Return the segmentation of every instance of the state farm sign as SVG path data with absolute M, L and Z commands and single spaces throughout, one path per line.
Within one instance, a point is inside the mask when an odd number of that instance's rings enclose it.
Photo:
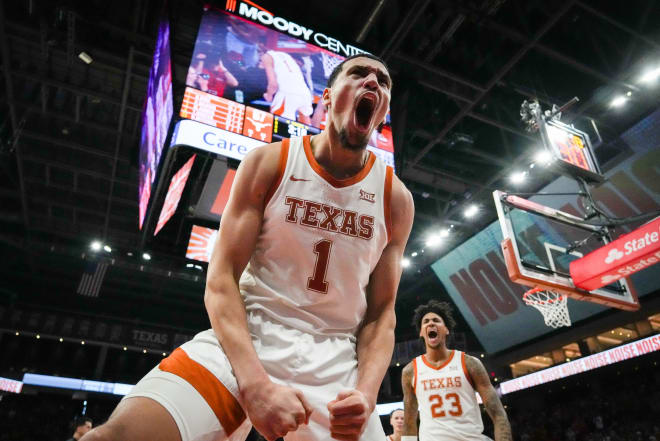
M 590 291 L 594 290 L 660 262 L 660 216 L 632 232 L 625 235 L 605 246 L 581 258 L 570 263 L 570 273 L 576 287 Z

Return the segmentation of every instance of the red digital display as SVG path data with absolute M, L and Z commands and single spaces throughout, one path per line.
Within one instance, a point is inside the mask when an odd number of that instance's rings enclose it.
M 174 214 L 177 208 L 195 159 L 195 155 L 194 154 L 172 178 L 165 199 L 155 230 L 154 235 L 158 233 Z
M 245 106 L 230 100 L 219 97 L 189 87 L 186 88 L 180 113 L 181 117 L 194 120 L 236 133 L 242 134 L 243 123 L 245 112 Z
M 233 184 L 236 173 L 236 171 L 232 169 L 228 169 L 224 179 L 213 204 L 210 211 L 220 217 L 223 213 L 229 198 L 231 188 Z
M 392 133 L 391 127 L 387 126 L 382 127 L 381 131 L 375 130 L 374 131 L 368 144 L 379 149 L 394 153 L 394 149 Z
M 274 118 L 273 115 L 265 111 L 250 107 L 246 107 L 245 121 L 243 127 L 243 135 L 269 143 L 272 141 L 273 125 Z
M 203 227 L 197 225 L 193 225 L 185 258 L 197 260 L 204 262 L 209 262 L 217 236 L 217 230 Z

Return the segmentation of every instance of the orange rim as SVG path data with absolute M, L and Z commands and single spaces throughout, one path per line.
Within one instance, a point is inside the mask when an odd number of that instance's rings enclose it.
M 525 292 L 522 297 L 524 301 L 528 301 L 528 297 L 538 292 L 544 291 L 548 291 L 555 292 L 538 286 Z M 557 292 L 558 297 L 556 299 L 548 300 L 539 300 L 537 299 L 533 300 L 535 303 L 543 305 L 544 304 L 550 304 L 554 303 L 559 300 L 564 296 L 562 294 Z

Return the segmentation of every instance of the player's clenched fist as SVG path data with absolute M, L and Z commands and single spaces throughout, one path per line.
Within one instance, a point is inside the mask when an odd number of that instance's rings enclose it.
M 330 416 L 330 430 L 332 438 L 343 441 L 354 441 L 358 440 L 365 428 L 372 410 L 366 398 L 363 393 L 357 390 L 351 390 L 338 393 L 337 398 L 328 404 L 328 408 Z
M 302 424 L 308 424 L 312 409 L 305 399 L 301 391 L 287 386 L 282 386 L 267 380 L 262 382 L 253 383 L 241 389 L 241 403 L 254 427 L 261 435 L 269 441 L 273 441 L 278 438 L 284 436 L 289 432 L 295 431 Z

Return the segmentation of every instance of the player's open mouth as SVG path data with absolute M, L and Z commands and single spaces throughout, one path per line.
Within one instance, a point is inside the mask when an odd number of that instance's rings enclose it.
M 428 337 L 431 339 L 435 339 L 438 335 L 438 332 L 435 330 L 430 330 L 428 333 Z
M 357 128 L 361 130 L 365 130 L 368 128 L 373 116 L 376 104 L 376 96 L 372 93 L 367 93 L 362 96 L 358 101 L 355 110 L 355 121 Z

